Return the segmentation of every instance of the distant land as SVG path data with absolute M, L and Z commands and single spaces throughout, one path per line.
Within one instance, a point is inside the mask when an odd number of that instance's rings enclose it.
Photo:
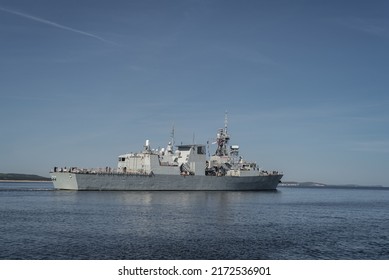
M 314 182 L 303 182 L 287 181 L 288 182 L 283 182 L 278 185 L 281 186 L 296 186 L 300 187 L 305 186 L 311 186 L 322 187 L 326 186 L 326 184 Z
M 49 178 L 31 174 L 27 174 L 9 173 L 0 173 L 0 181 L 51 181 L 51 179 Z
M 380 188 L 384 186 L 381 185 L 366 185 L 348 184 L 341 184 L 337 185 L 320 183 L 316 182 L 283 182 L 279 184 L 279 187 L 376 187 Z

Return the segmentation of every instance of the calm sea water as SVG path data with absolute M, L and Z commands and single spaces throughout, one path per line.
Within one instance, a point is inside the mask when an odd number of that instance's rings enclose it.
M 275 192 L 89 192 L 55 191 L 50 183 L 4 183 L 0 184 L 0 259 L 374 259 L 389 259 L 389 189 L 369 188 L 280 188 Z

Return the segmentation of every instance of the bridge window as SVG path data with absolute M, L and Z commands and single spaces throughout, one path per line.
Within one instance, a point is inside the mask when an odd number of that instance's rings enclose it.
M 203 146 L 198 146 L 197 149 L 197 154 L 205 154 L 205 147 Z

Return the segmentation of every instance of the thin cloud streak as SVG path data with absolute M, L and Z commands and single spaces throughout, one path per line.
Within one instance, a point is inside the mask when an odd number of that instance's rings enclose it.
M 338 24 L 339 24 L 348 28 L 363 32 L 370 35 L 375 36 L 382 38 L 388 38 L 389 34 L 389 31 L 387 27 L 388 21 L 384 19 L 363 18 L 357 17 L 351 17 L 347 18 L 336 18 L 332 20 Z
M 350 143 L 350 145 L 349 150 L 357 152 L 361 152 L 380 153 L 389 153 L 389 141 L 385 140 L 374 140 L 370 141 L 360 142 L 356 142 Z
M 76 29 L 60 24 L 41 18 L 31 15 L 13 10 L 2 7 L 0 7 L 0 11 L 1 11 L 18 16 L 25 18 L 57 28 L 86 36 L 92 38 L 96 39 L 105 43 L 116 45 L 117 45 L 117 43 L 107 40 L 101 37 L 91 33 Z

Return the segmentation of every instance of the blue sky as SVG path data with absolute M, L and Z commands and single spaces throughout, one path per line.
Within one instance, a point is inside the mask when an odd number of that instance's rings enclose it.
M 204 142 L 214 139 L 218 128 L 223 127 L 224 111 L 228 110 L 231 144 L 240 144 L 242 155 L 269 170 L 282 170 L 287 181 L 315 181 L 332 184 L 389 185 L 387 170 L 389 166 L 389 1 L 260 1 L 179 0 L 175 1 L 80 0 L 54 1 L 0 0 L 0 172 L 32 173 L 47 176 L 52 166 L 72 166 L 95 167 L 116 166 L 116 156 L 125 152 L 141 150 L 145 140 L 149 139 L 154 147 L 164 147 L 169 140 L 171 128 L 175 126 L 176 142 Z

